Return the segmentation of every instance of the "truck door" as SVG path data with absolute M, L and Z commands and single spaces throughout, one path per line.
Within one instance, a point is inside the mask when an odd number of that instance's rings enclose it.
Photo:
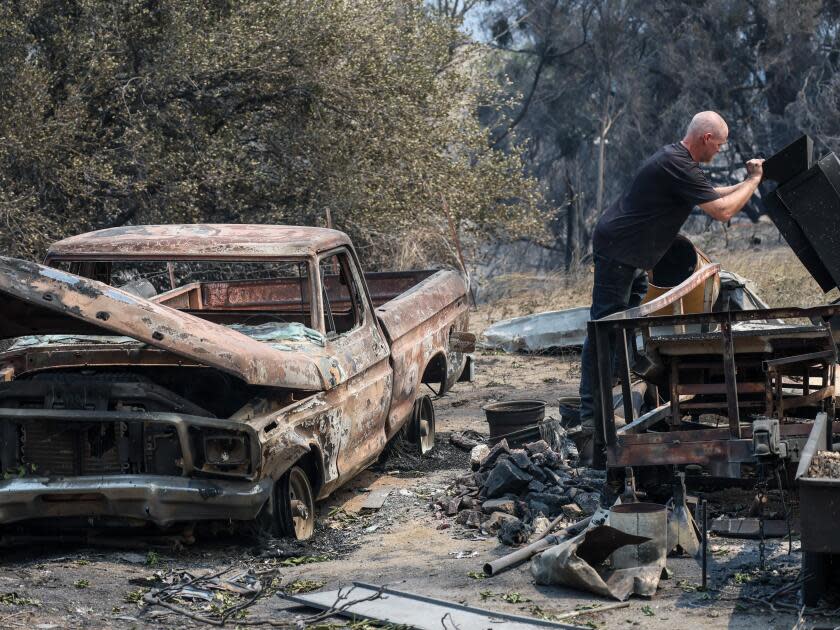
M 384 447 L 386 442 L 385 427 L 392 389 L 392 377 L 388 345 L 379 329 L 363 286 L 358 268 L 347 248 L 340 248 L 319 256 L 324 331 L 327 337 L 327 348 L 331 356 L 336 358 L 340 369 L 344 371 L 342 383 L 328 392 L 330 406 L 337 409 L 344 434 L 339 442 L 338 461 L 339 477 L 343 480 L 353 475 L 374 460 Z

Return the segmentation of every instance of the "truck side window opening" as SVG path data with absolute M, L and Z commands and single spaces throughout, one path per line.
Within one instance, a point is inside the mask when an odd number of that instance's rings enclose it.
M 324 313 L 325 331 L 329 337 L 346 333 L 359 326 L 362 322 L 363 305 L 361 298 L 361 294 L 354 278 L 348 257 L 346 253 L 328 255 L 320 260 L 320 272 L 324 305 Z

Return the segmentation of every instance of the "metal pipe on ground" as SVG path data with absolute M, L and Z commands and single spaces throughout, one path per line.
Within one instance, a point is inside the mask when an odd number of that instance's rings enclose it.
M 561 542 L 565 538 L 579 533 L 588 526 L 593 517 L 589 516 L 575 523 L 553 535 L 549 535 L 551 531 L 563 517 L 558 515 L 549 525 L 543 534 L 534 542 L 512 553 L 484 565 L 483 572 L 488 576 L 493 576 L 509 568 L 527 560 L 537 553 Z

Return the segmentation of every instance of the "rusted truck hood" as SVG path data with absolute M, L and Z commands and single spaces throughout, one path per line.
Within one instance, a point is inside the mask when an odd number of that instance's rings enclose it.
M 0 257 L 0 339 L 34 335 L 65 334 L 100 335 L 109 333 L 131 338 L 234 375 L 251 384 L 315 391 L 329 389 L 343 380 L 336 361 L 328 356 L 325 349 L 311 343 L 277 346 L 259 341 L 237 331 L 149 301 L 103 283 L 19 259 Z

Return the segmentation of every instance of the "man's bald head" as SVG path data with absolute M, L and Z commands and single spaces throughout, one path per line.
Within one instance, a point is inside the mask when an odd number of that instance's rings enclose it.
M 714 111 L 704 111 L 696 114 L 688 125 L 682 144 L 688 149 L 695 161 L 700 162 L 709 162 L 726 143 L 728 136 L 728 126 L 722 117 Z
M 717 113 L 713 111 L 704 111 L 698 113 L 693 117 L 686 130 L 685 138 L 700 136 L 706 133 L 710 133 L 726 137 L 728 134 L 728 126 L 722 117 Z

